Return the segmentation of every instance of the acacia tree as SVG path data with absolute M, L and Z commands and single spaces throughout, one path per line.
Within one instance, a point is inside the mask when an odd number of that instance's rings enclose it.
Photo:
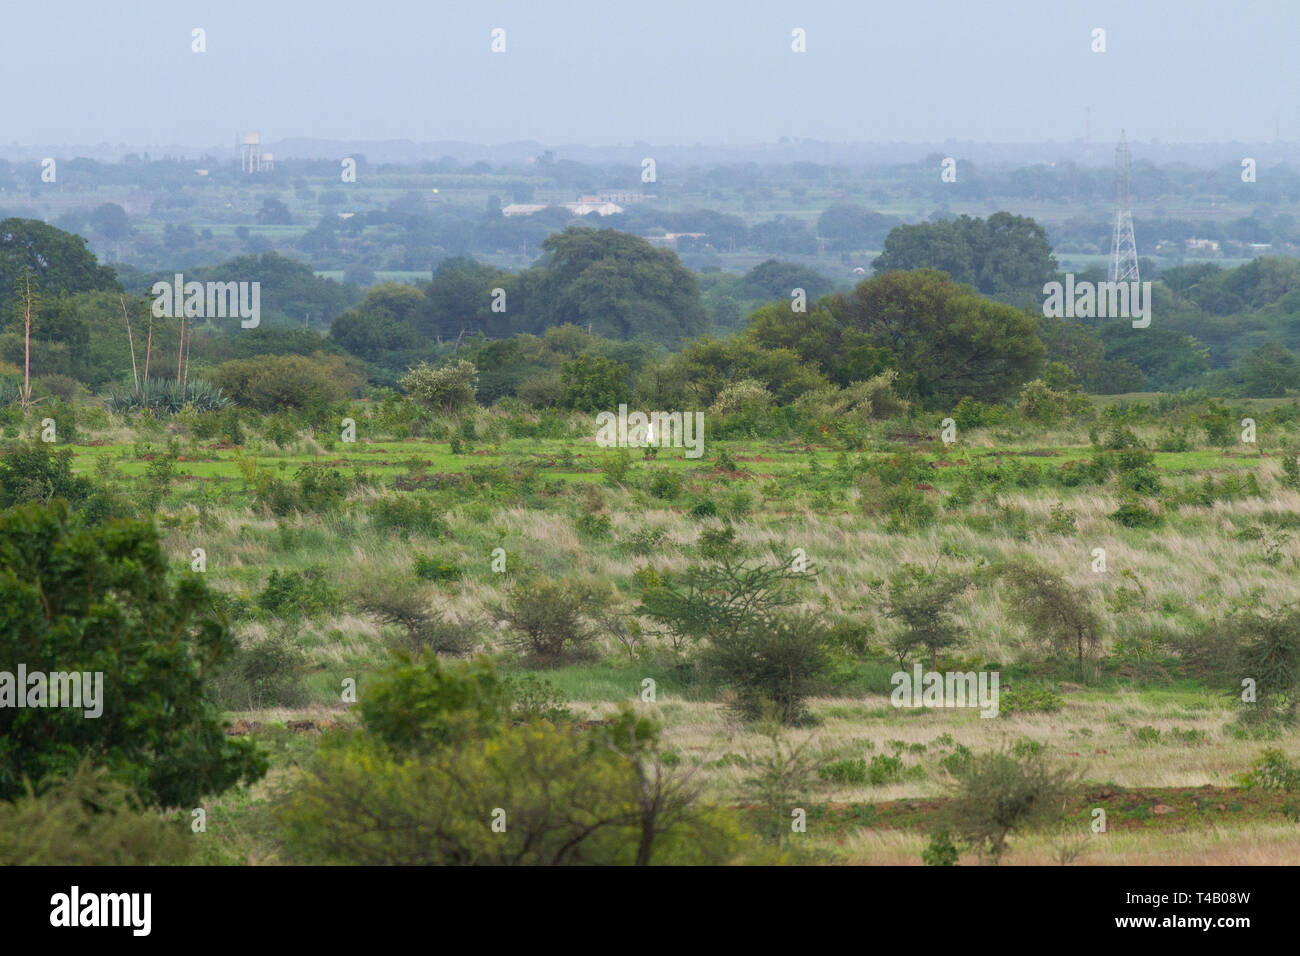
M 888 591 L 882 602 L 886 616 L 902 624 L 903 628 L 892 641 L 901 666 L 905 665 L 907 657 L 919 647 L 929 652 L 931 669 L 936 669 L 938 651 L 959 644 L 963 638 L 962 630 L 954 618 L 954 602 L 965 592 L 971 582 L 964 576 L 928 570 L 916 565 L 904 565 L 891 577 Z
M 1102 644 L 1100 619 L 1083 593 L 1071 586 L 1060 574 L 1049 569 L 1022 561 L 1012 561 L 999 566 L 996 573 L 1008 585 L 1013 610 L 1037 637 L 1057 649 L 1074 648 L 1082 676 L 1085 652 L 1093 652 Z
M 1017 754 L 1010 749 L 976 755 L 959 770 L 949 785 L 952 796 L 940 819 L 967 844 L 997 865 L 1006 853 L 1008 836 L 1040 823 L 1063 817 L 1066 797 L 1078 783 L 1082 774 L 1078 768 L 1054 764 L 1041 752 Z

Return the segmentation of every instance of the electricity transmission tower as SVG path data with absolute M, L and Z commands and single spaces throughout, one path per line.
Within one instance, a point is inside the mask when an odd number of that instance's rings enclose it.
M 1108 272 L 1109 282 L 1139 282 L 1139 271 L 1131 207 L 1131 154 L 1123 130 L 1116 150 L 1116 209 L 1111 261 Z

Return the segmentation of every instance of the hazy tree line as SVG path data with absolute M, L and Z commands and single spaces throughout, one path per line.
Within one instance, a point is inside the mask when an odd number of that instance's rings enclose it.
M 754 380 L 781 402 L 829 385 L 844 386 L 893 370 L 901 396 L 927 404 L 950 405 L 964 397 L 1001 402 L 1054 362 L 1083 390 L 1104 393 L 1201 387 L 1227 394 L 1278 396 L 1300 387 L 1299 263 L 1265 257 L 1231 270 L 1206 264 L 1168 269 L 1155 280 L 1152 327 L 1135 331 L 1128 320 L 1068 320 L 1042 317 L 1042 285 L 1060 273 L 1043 228 L 1028 218 L 1000 214 L 895 227 L 888 235 L 873 278 L 840 290 L 816 271 L 772 259 L 743 275 L 696 274 L 672 252 L 616 230 L 573 227 L 546 238 L 535 266 L 513 273 L 463 257 L 444 261 L 425 284 L 380 284 L 367 289 L 318 277 L 305 265 L 275 254 L 240 258 L 214 267 L 182 270 L 186 280 L 260 281 L 264 322 L 254 331 L 217 319 L 191 322 L 186 357 L 196 376 L 234 383 L 251 380 L 247 364 L 219 371 L 224 363 L 253 361 L 264 378 L 288 355 L 300 358 L 286 382 L 319 373 L 326 393 L 372 384 L 393 386 L 410 367 L 455 356 L 475 362 L 488 400 L 516 396 L 543 406 L 565 403 L 565 363 L 600 360 L 610 396 L 660 381 L 650 392 L 664 399 L 714 401 L 725 383 Z M 130 381 L 129 321 L 175 371 L 181 334 L 177 320 L 152 318 L 148 288 L 172 272 L 151 275 L 101 266 L 80 238 L 43 223 L 13 219 L 0 222 L 0 367 L 10 379 L 30 358 L 34 376 L 66 394 L 81 384 L 100 391 Z M 32 276 L 41 302 L 29 342 L 17 321 L 15 289 L 23 275 Z

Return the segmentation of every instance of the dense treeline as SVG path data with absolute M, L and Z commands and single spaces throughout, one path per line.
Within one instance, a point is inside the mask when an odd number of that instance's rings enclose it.
M 475 363 L 487 402 L 512 397 L 542 407 L 573 407 L 575 391 L 611 397 L 636 394 L 659 401 L 716 401 L 723 385 L 755 384 L 778 402 L 894 372 L 900 397 L 948 409 L 965 397 L 992 403 L 1013 400 L 1023 384 L 1056 367 L 1055 381 L 1096 393 L 1203 388 L 1229 395 L 1278 397 L 1300 388 L 1300 262 L 1264 257 L 1230 270 L 1207 264 L 1170 268 L 1153 280 L 1152 326 L 1135 330 L 1127 319 L 1061 319 L 1042 316 L 1043 284 L 1061 276 L 1045 233 L 1032 219 L 999 214 L 893 228 L 876 263 L 877 274 L 848 289 L 803 266 L 770 259 L 743 275 L 697 274 L 685 268 L 673 252 L 616 230 L 572 227 L 546 238 L 535 266 L 513 273 L 465 258 L 447 259 L 423 285 L 379 284 L 367 289 L 318 277 L 305 265 L 275 254 L 244 257 L 215 267 L 184 270 L 185 281 L 260 281 L 263 321 L 245 330 L 235 320 L 191 318 L 183 337 L 178 318 L 154 318 L 149 287 L 173 274 L 118 274 L 97 262 L 80 238 L 39 222 L 7 219 L 0 224 L 0 298 L 6 321 L 0 333 L 0 372 L 12 388 L 28 364 L 40 390 L 70 398 L 82 386 L 101 392 L 158 376 L 223 382 L 237 400 L 264 406 L 287 388 L 338 396 L 359 393 L 367 384 L 393 387 L 409 368 L 454 357 Z M 15 289 L 26 275 L 39 302 L 29 337 L 21 320 Z M 136 339 L 135 369 L 127 325 Z

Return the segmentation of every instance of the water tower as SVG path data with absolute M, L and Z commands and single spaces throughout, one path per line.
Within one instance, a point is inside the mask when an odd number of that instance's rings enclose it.
M 260 145 L 260 134 L 256 131 L 242 133 L 240 138 L 241 160 L 241 170 L 250 173 L 261 170 L 262 156 Z

